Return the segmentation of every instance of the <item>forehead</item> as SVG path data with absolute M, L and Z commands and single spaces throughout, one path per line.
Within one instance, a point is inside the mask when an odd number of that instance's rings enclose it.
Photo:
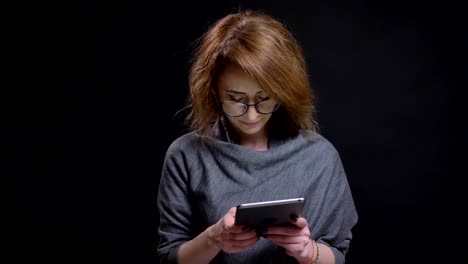
M 221 73 L 218 79 L 217 84 L 219 91 L 235 91 L 250 94 L 254 94 L 259 92 L 263 92 L 263 90 L 259 84 L 239 67 L 238 65 L 234 64 L 228 64 Z

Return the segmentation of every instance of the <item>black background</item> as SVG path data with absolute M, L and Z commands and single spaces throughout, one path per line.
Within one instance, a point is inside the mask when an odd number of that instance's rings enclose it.
M 349 263 L 435 263 L 437 259 L 449 264 L 465 255 L 453 238 L 465 240 L 466 228 L 454 227 L 466 220 L 464 154 L 465 117 L 458 115 L 466 104 L 462 81 L 467 68 L 465 63 L 467 39 L 464 27 L 465 18 L 461 6 L 452 2 L 380 1 L 350 1 L 199 1 L 120 1 L 98 2 L 87 1 L 58 5 L 38 3 L 33 6 L 20 6 L 20 16 L 9 23 L 22 25 L 15 34 L 25 40 L 14 42 L 20 50 L 15 64 L 25 73 L 16 83 L 14 90 L 20 101 L 4 111 L 5 119 L 2 161 L 15 177 L 14 246 L 18 262 L 29 260 L 65 263 L 157 263 L 153 250 L 156 237 L 152 231 L 158 224 L 157 212 L 153 210 L 152 201 L 156 194 L 163 158 L 168 145 L 177 137 L 186 132 L 182 117 L 175 113 L 183 107 L 188 90 L 187 78 L 194 41 L 216 20 L 240 7 L 265 11 L 284 22 L 302 45 L 309 69 L 311 82 L 318 95 L 318 116 L 322 134 L 333 143 L 340 153 L 352 190 L 359 216 L 359 220 L 347 259 Z

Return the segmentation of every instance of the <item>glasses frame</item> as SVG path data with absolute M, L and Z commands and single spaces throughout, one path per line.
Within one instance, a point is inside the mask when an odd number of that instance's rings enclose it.
M 259 111 L 258 107 L 256 106 L 261 103 L 269 100 L 272 98 L 268 98 L 260 101 L 254 104 L 249 104 L 239 101 L 228 100 L 219 102 L 220 105 L 223 112 L 227 115 L 231 117 L 239 117 L 244 115 L 248 112 L 249 108 L 253 106 L 259 115 L 260 114 L 265 114 L 263 115 L 271 114 L 276 111 L 279 107 L 280 106 L 277 102 L 275 105 L 272 111 L 267 113 L 266 113 Z M 231 102 L 243 105 L 247 106 L 246 107 L 243 113 L 239 115 L 232 115 L 226 112 L 224 109 L 223 104 L 226 102 Z

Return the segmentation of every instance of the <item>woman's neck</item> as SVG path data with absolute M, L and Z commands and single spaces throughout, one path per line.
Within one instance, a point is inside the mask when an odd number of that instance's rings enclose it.
M 268 137 L 266 132 L 265 130 L 260 133 L 253 135 L 238 135 L 237 139 L 239 144 L 245 147 L 255 150 L 260 151 L 264 151 L 268 150 L 269 147 L 268 142 Z

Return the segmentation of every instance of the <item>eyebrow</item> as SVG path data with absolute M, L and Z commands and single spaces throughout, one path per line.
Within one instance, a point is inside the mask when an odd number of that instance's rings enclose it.
M 246 94 L 246 93 L 234 90 L 226 90 L 226 92 L 237 94 Z M 264 93 L 264 91 L 263 91 L 259 91 L 255 94 Z

